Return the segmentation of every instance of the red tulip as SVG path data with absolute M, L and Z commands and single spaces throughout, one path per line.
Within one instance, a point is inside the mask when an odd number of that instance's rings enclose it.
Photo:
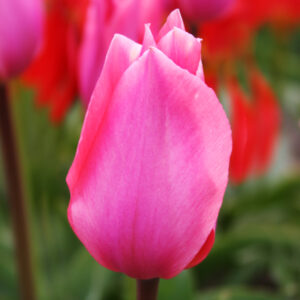
M 254 70 L 251 74 L 251 83 L 254 100 L 255 115 L 256 137 L 256 170 L 258 173 L 262 173 L 266 170 L 270 163 L 272 157 L 279 132 L 280 122 L 280 110 L 275 96 L 270 86 L 263 76 L 258 70 Z
M 239 86 L 237 79 L 232 78 L 228 85 L 229 93 L 231 98 L 232 110 L 231 120 L 232 126 L 233 148 L 230 164 L 230 174 L 231 180 L 235 183 L 239 183 L 246 179 L 252 173 L 262 174 L 268 167 L 272 158 L 279 130 L 280 118 L 280 111 L 276 100 L 274 94 L 269 85 L 262 75 L 258 70 L 253 70 L 250 75 L 250 84 L 252 97 L 247 97 L 245 93 Z
M 154 39 L 148 26 L 142 46 L 121 35 L 115 35 L 110 45 L 101 74 L 93 93 L 86 115 L 75 158 L 67 177 L 71 198 L 68 210 L 69 221 L 74 231 L 90 253 L 100 264 L 112 270 L 122 272 L 132 277 L 146 279 L 158 277 L 167 278 L 173 277 L 186 268 L 194 266 L 204 259 L 212 247 L 217 218 L 228 179 L 228 168 L 231 149 L 231 133 L 229 123 L 222 107 L 212 90 L 202 80 L 202 67 L 200 55 L 200 40 L 185 32 L 179 12 L 175 11 L 169 17 L 158 38 Z
M 41 41 L 42 31 L 43 12 L 42 7 L 41 0 L 0 0 L 0 80 L 5 80 L 18 75 L 27 67 L 33 58 Z
M 247 98 L 244 91 L 240 87 L 236 78 L 231 78 L 228 84 L 228 88 L 231 102 L 231 113 L 232 135 L 233 146 L 230 164 L 230 177 L 233 182 L 238 183 L 242 182 L 249 174 L 250 170 L 252 169 L 255 149 L 255 137 L 254 112 L 251 103 Z
M 61 120 L 72 103 L 77 93 L 77 72 L 78 50 L 81 39 L 81 34 L 87 2 L 87 0 L 50 0 L 49 4 L 45 28 L 44 38 L 41 50 L 38 56 L 29 68 L 24 76 L 25 82 L 36 87 L 37 91 L 37 103 L 39 106 L 44 105 L 49 105 L 51 118 L 55 123 Z

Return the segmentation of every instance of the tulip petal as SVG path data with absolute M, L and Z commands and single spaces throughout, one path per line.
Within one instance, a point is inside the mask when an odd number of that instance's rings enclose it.
M 270 163 L 272 158 L 273 153 L 279 132 L 280 122 L 280 110 L 275 96 L 269 84 L 263 76 L 258 70 L 253 70 L 251 76 L 251 84 L 253 92 L 254 101 L 255 123 L 256 129 L 255 134 L 256 144 L 256 170 L 259 174 L 263 173 Z
M 197 38 L 190 34 L 182 30 L 175 27 L 165 35 L 161 38 L 158 44 L 158 48 L 170 58 L 179 66 L 191 72 L 192 74 L 199 75 L 200 78 L 203 79 L 203 72 L 201 58 L 201 39 Z
M 153 46 L 156 46 L 156 43 L 150 28 L 150 24 L 146 24 L 145 26 L 145 30 L 143 42 L 141 53 L 141 56 L 149 47 Z
M 206 86 L 202 80 L 174 64 L 169 58 L 157 49 L 150 48 L 126 70 L 116 86 L 112 98 L 105 106 L 101 97 L 103 88 L 99 80 L 86 116 L 85 127 L 81 137 L 80 148 L 89 150 L 89 155 L 85 155 L 83 160 L 78 151 L 67 181 L 71 192 L 71 200 L 68 211 L 69 220 L 75 233 L 97 261 L 110 269 L 121 271 L 132 277 L 146 279 L 155 277 L 170 278 L 181 272 L 192 260 L 206 240 L 211 230 L 215 225 L 228 177 L 228 163 L 231 150 L 231 134 L 229 124 L 221 105 L 212 90 Z M 82 170 L 77 176 L 75 185 L 74 168 Z M 90 127 L 97 122 L 97 128 Z M 101 111 L 100 117 L 94 113 Z M 102 118 L 104 106 L 106 111 Z
M 215 237 L 215 230 L 212 230 L 207 238 L 207 239 L 203 246 L 202 246 L 197 254 L 189 264 L 186 268 L 191 268 L 197 265 L 205 259 L 211 250 L 214 243 Z
M 96 40 L 101 38 L 103 34 L 102 33 L 105 28 L 105 18 L 104 11 L 109 9 L 104 5 L 98 1 L 91 1 L 87 11 L 87 16 L 84 31 L 84 36 L 83 40 L 81 44 L 79 55 L 79 85 L 80 93 L 81 97 L 87 107 L 90 100 L 91 95 L 98 78 L 104 62 L 107 47 L 109 42 L 102 38 L 102 43 L 96 42 Z
M 179 28 L 180 29 L 185 30 L 184 22 L 183 22 L 179 9 L 176 9 L 170 13 L 166 21 L 160 31 L 158 35 L 158 41 L 165 35 L 175 27 Z
M 86 159 L 94 141 L 97 131 L 101 125 L 101 122 L 104 115 L 114 89 L 120 78 L 123 73 L 134 60 L 139 56 L 141 49 L 140 45 L 121 35 L 116 34 L 113 39 L 109 48 L 102 72 L 102 73 L 96 85 L 95 91 L 92 96 L 91 101 L 93 104 L 86 114 L 87 115 L 82 129 L 82 137 L 79 141 L 74 161 L 70 169 L 67 177 L 67 181 L 70 187 L 74 185 L 80 175 L 80 170 Z

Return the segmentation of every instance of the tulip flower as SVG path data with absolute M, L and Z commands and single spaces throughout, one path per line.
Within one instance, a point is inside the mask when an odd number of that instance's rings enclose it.
M 41 39 L 42 31 L 43 12 L 41 0 L 0 0 L 0 80 L 6 80 L 16 76 L 23 72 L 35 55 Z
M 98 263 L 111 270 L 124 273 L 136 279 L 170 278 L 199 263 L 207 256 L 213 244 L 217 219 L 228 179 L 229 158 L 231 153 L 231 131 L 227 117 L 214 92 L 204 83 L 201 59 L 201 40 L 186 32 L 178 9 L 168 17 L 157 38 L 153 37 L 150 28 L 146 26 L 143 44 L 138 44 L 121 35 L 115 35 L 110 45 L 101 74 L 94 89 L 86 114 L 75 158 L 67 176 L 67 181 L 71 196 L 68 212 L 68 218 L 74 232 Z
M 112 38 L 115 33 L 120 33 L 136 41 L 142 40 L 145 23 L 151 22 L 156 32 L 162 20 L 162 12 L 160 0 L 130 0 L 115 2 L 117 1 L 97 0 L 91 0 L 88 9 L 83 39 L 80 49 L 79 66 L 79 86 L 81 98 L 87 106 L 92 92 L 99 76 L 103 65 L 106 53 Z

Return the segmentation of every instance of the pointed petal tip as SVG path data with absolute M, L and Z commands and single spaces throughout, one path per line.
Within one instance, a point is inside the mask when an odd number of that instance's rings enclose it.
M 175 22 L 173 23 L 178 25 L 176 26 L 175 24 L 174 26 L 184 29 L 185 29 L 183 20 L 181 15 L 180 10 L 178 7 L 177 9 L 175 9 L 169 14 L 168 19 L 170 19 L 170 21 Z
M 149 23 L 147 24 L 145 24 L 145 28 L 143 42 L 142 46 L 141 55 L 148 49 L 151 47 L 156 47 L 156 43 L 154 38 L 150 27 L 152 25 Z
M 159 40 L 171 30 L 175 27 L 179 28 L 185 31 L 185 28 L 183 20 L 181 16 L 180 11 L 179 9 L 176 9 L 170 13 L 165 23 L 161 29 L 158 35 L 158 39 L 156 40 Z

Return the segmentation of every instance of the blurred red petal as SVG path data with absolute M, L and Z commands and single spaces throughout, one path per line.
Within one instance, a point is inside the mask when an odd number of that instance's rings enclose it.
M 254 100 L 255 121 L 256 129 L 256 168 L 259 173 L 262 173 L 268 166 L 272 157 L 274 151 L 274 147 L 278 136 L 280 123 L 280 109 L 278 103 L 274 94 L 271 87 L 261 73 L 257 69 L 251 73 L 251 83 Z
M 253 163 L 255 146 L 255 132 L 253 111 L 249 103 L 245 94 L 239 85 L 237 79 L 231 78 L 228 84 L 228 87 L 232 105 L 232 110 L 231 119 L 232 129 L 233 149 L 230 162 L 230 177 L 233 182 L 239 183 L 245 179 L 251 169 Z
M 43 45 L 37 57 L 29 67 L 23 76 L 24 82 L 36 88 L 37 92 L 36 105 L 49 105 L 51 108 L 51 119 L 57 121 L 63 119 L 65 113 L 77 94 L 77 79 L 76 81 L 78 48 L 80 43 L 82 28 L 84 20 L 86 8 L 88 0 L 78 0 L 74 1 L 68 0 L 52 0 L 48 2 L 48 10 L 45 28 Z

